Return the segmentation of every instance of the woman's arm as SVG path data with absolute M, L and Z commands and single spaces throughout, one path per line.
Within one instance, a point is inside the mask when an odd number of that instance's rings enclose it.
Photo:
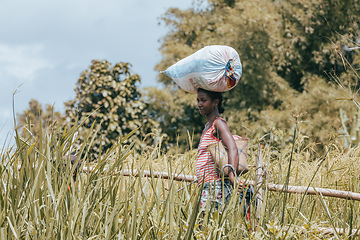
M 215 122 L 215 126 L 216 136 L 222 140 L 223 144 L 228 150 L 228 163 L 235 167 L 233 169 L 237 169 L 239 162 L 238 150 L 234 139 L 226 122 L 225 122 L 220 119 Z M 235 176 L 233 171 L 229 171 L 229 179 L 232 184 L 235 184 L 236 182 Z M 247 162 L 246 165 L 247 167 Z

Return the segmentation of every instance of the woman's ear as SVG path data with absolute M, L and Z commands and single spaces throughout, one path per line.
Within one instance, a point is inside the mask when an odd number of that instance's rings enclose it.
M 219 103 L 219 99 L 215 99 L 214 102 L 213 100 L 214 106 L 216 106 L 216 109 L 218 107 Z

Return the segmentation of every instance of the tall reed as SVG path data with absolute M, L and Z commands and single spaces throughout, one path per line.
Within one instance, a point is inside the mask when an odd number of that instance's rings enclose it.
M 264 207 L 260 221 L 256 217 L 256 206 L 253 200 L 249 220 L 242 213 L 242 204 L 236 194 L 232 195 L 230 202 L 223 212 L 216 211 L 213 207 L 204 212 L 199 209 L 200 187 L 195 183 L 178 182 L 173 179 L 166 180 L 153 177 L 124 176 L 118 173 L 123 169 L 159 171 L 195 175 L 196 149 L 190 149 L 186 153 L 171 154 L 162 154 L 160 146 L 146 148 L 140 153 L 133 152 L 132 145 L 122 144 L 130 135 L 124 137 L 95 163 L 89 163 L 87 159 L 88 147 L 94 138 L 93 134 L 86 136 L 86 140 L 77 151 L 78 157 L 73 166 L 68 157 L 62 158 L 70 152 L 77 126 L 64 131 L 53 124 L 49 129 L 39 129 L 38 140 L 30 134 L 21 134 L 16 131 L 16 148 L 2 151 L 0 171 L 1 180 L 0 197 L 0 239 L 173 239 L 226 239 L 257 238 L 262 239 L 295 238 L 300 239 L 324 237 L 321 227 L 341 228 L 347 231 L 360 228 L 359 215 L 359 202 L 355 201 L 318 196 L 288 195 L 285 202 L 283 194 L 264 190 Z M 264 148 L 262 155 L 268 170 L 265 182 L 303 186 L 307 185 L 318 165 L 323 161 L 323 165 L 313 179 L 311 186 L 331 188 L 359 192 L 360 188 L 358 159 L 360 155 L 360 148 L 345 149 L 335 142 L 329 148 L 329 152 L 325 159 L 314 159 L 311 154 L 311 145 L 305 145 L 304 137 L 300 135 L 295 140 L 293 146 L 287 146 L 283 149 L 275 149 L 269 146 Z M 258 150 L 256 139 L 251 139 L 249 147 L 249 165 L 255 165 L 255 155 Z M 93 165 L 96 170 L 90 173 L 78 172 L 74 182 L 73 173 L 80 159 L 83 167 Z M 255 179 L 255 168 L 243 177 L 251 180 Z M 325 237 L 331 238 L 351 237 L 337 233 Z M 289 168 L 290 174 L 282 170 Z M 298 207 L 303 198 L 302 208 Z

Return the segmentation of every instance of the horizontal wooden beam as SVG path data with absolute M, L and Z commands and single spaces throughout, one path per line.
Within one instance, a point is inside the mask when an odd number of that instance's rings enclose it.
M 196 182 L 196 177 L 192 175 L 178 174 L 170 175 L 166 172 L 152 171 L 153 172 L 146 170 L 142 171 L 134 170 L 133 172 L 130 170 L 126 169 L 121 171 L 118 173 L 124 176 L 133 176 L 137 177 L 141 176 L 146 177 L 152 177 L 157 178 L 168 179 L 172 178 L 177 181 L 194 182 Z M 83 167 L 83 171 L 86 172 L 91 172 L 95 170 L 95 168 L 91 167 Z
M 336 190 L 332 189 L 320 188 L 309 187 L 306 193 L 307 186 L 292 186 L 290 185 L 286 187 L 283 185 L 269 183 L 265 186 L 269 191 L 282 192 L 301 194 L 307 193 L 309 195 L 316 195 L 320 193 L 324 196 L 340 198 L 344 199 L 360 201 L 360 193 L 357 193 L 348 191 Z M 146 177 L 150 177 L 168 179 L 172 178 L 177 181 L 196 182 L 196 176 L 192 175 L 178 174 L 170 175 L 166 172 L 152 171 L 147 171 L 147 170 L 140 172 L 137 170 L 133 171 L 125 169 L 118 173 L 125 176 L 133 176 L 137 177 L 141 176 Z M 256 184 L 255 181 L 249 180 L 243 180 L 241 185 L 250 185 L 254 186 Z M 96 168 L 90 167 L 84 167 L 83 170 L 85 172 L 91 172 Z

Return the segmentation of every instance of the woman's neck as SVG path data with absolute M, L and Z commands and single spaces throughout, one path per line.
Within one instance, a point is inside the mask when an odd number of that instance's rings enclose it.
M 220 117 L 218 110 L 216 108 L 216 111 L 214 111 L 208 115 L 206 116 L 207 122 L 213 122 L 216 118 Z

